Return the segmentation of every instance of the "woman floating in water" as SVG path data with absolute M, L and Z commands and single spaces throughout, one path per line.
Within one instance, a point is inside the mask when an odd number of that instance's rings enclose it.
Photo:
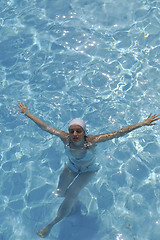
M 151 126 L 157 124 L 154 122 L 160 119 L 156 114 L 152 115 L 150 114 L 148 118 L 142 122 L 125 127 L 115 132 L 96 135 L 86 135 L 86 125 L 83 120 L 79 119 L 74 119 L 70 122 L 68 127 L 69 133 L 59 130 L 55 128 L 51 127 L 29 112 L 26 103 L 20 102 L 22 103 L 18 103 L 19 111 L 24 114 L 33 121 L 43 130 L 49 132 L 49 133 L 58 137 L 62 140 L 65 146 L 67 157 L 68 155 L 68 160 L 65 165 L 64 169 L 61 174 L 59 180 L 57 191 L 57 196 L 64 197 L 64 200 L 60 206 L 58 210 L 57 215 L 51 223 L 44 227 L 37 233 L 40 237 L 45 238 L 49 233 L 53 226 L 60 221 L 66 216 L 70 214 L 80 191 L 83 189 L 92 177 L 98 170 L 99 168 L 95 161 L 95 147 L 97 143 L 104 142 L 116 138 L 121 137 L 130 132 L 134 130 L 143 126 Z

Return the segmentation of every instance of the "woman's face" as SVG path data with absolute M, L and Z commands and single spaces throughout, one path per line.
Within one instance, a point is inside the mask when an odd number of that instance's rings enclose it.
M 74 143 L 79 143 L 84 141 L 85 132 L 84 131 L 82 127 L 78 125 L 71 125 L 69 129 L 69 133 L 71 141 Z

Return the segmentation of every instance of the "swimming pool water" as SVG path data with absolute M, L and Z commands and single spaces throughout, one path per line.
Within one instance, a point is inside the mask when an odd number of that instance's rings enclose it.
M 67 131 L 67 124 L 70 119 L 80 117 L 85 120 L 90 134 L 96 134 L 118 130 L 124 126 L 142 121 L 151 113 L 159 114 L 160 92 L 160 2 L 148 0 L 143 1 L 109 0 L 74 0 L 70 1 L 58 0 L 54 1 L 46 0 L 21 1 L 17 0 L 2 1 L 0 7 L 0 78 L 1 82 L 0 107 L 0 143 L 1 151 L 0 160 L 0 240 L 22 240 L 39 239 L 35 232 L 54 218 L 61 199 L 55 197 L 53 193 L 58 183 L 58 177 L 66 160 L 62 142 L 56 138 L 42 131 L 28 119 L 21 115 L 17 110 L 17 102 L 26 100 L 30 111 L 54 127 Z M 159 122 L 156 126 L 141 128 L 119 139 L 100 144 L 97 148 L 97 160 L 102 166 L 95 177 L 80 194 L 76 213 L 68 217 L 54 227 L 47 239 L 67 240 L 71 239 L 98 240 L 158 240 L 160 236 L 160 194 L 159 190 L 160 178 L 160 141 Z

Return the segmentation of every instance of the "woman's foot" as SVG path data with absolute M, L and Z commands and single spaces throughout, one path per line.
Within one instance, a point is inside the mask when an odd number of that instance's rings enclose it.
M 37 235 L 41 237 L 42 238 L 46 238 L 44 237 L 48 236 L 48 234 L 49 234 L 52 227 L 53 226 L 47 225 L 48 226 L 44 227 L 37 232 Z

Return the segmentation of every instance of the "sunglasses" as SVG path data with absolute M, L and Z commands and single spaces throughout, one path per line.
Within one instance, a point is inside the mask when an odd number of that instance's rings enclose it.
M 76 133 L 80 134 L 81 132 L 82 134 L 82 130 L 80 129 L 69 129 L 69 133 L 72 134 L 76 131 Z

